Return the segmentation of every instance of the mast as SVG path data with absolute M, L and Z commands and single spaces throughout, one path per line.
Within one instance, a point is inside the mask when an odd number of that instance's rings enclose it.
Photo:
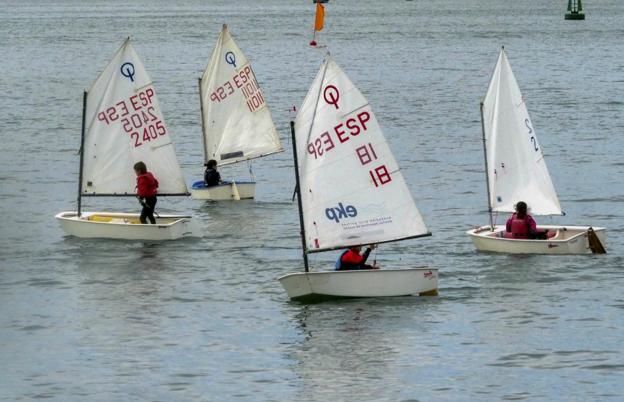
M 199 87 L 200 105 L 201 115 L 202 137 L 202 141 L 204 153 L 204 163 L 208 163 L 208 152 L 207 152 L 205 136 L 206 136 L 204 118 L 204 106 L 202 90 L 202 79 L 201 77 L 198 79 Z
M 83 170 L 84 143 L 85 131 L 86 110 L 87 100 L 87 91 L 84 91 L 83 96 L 82 126 L 81 131 L 80 159 L 78 187 L 77 208 L 77 213 L 79 218 L 81 215 L 81 200 L 82 192 Z
M 296 144 L 295 127 L 295 121 L 290 121 L 293 150 L 295 170 L 296 180 L 296 189 L 298 201 L 299 216 L 300 220 L 302 246 L 305 272 L 309 271 L 308 257 L 305 236 L 305 229 L 302 208 L 302 204 L 300 182 L 298 167 L 298 160 Z M 311 124 L 306 137 L 309 138 L 313 128 L 319 101 L 328 64 L 326 59 L 322 77 L 320 83 L 315 105 Z
M 489 172 L 487 154 L 486 140 L 484 126 L 483 109 L 484 105 L 482 101 L 480 104 L 480 109 L 482 132 L 483 147 L 484 153 L 485 171 L 487 192 L 488 208 L 491 229 L 494 230 L 493 218 L 490 189 L 489 178 Z
M 303 256 L 305 272 L 309 272 L 309 267 L 306 240 L 304 220 L 302 209 L 302 203 L 299 172 L 298 167 L 298 158 L 296 145 L 295 122 L 290 121 L 293 152 L 296 181 L 296 190 L 298 202 L 298 206 L 300 225 L 300 229 Z M 327 58 L 326 60 L 317 96 L 311 124 L 307 134 L 308 139 L 312 131 L 320 97 L 327 68 Z
M 309 272 L 309 268 L 305 232 L 304 220 L 302 210 L 302 201 L 301 194 L 300 181 L 298 167 L 298 160 L 296 143 L 295 128 L 295 121 L 290 122 L 293 150 L 294 163 L 296 183 L 296 190 L 298 202 L 298 207 L 300 226 L 300 231 L 302 247 L 302 252 L 304 263 L 305 272 Z

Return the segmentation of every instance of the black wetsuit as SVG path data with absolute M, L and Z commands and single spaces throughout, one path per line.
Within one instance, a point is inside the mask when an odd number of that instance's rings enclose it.
M 205 170 L 204 177 L 204 182 L 207 187 L 215 186 L 220 184 L 221 180 L 220 174 L 216 169 L 208 168 Z
M 151 224 L 156 224 L 156 222 L 154 215 L 155 206 L 157 202 L 157 197 L 155 196 L 145 197 L 141 204 L 143 206 L 140 217 L 140 221 L 142 224 L 146 224 L 148 218 Z

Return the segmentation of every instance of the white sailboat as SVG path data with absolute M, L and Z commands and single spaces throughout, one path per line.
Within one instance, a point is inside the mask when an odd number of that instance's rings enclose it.
M 289 274 L 278 278 L 290 298 L 301 300 L 340 297 L 372 297 L 435 294 L 437 290 L 438 269 L 426 268 L 309 272 L 308 253 L 343 249 L 358 245 L 390 242 L 426 236 L 430 236 L 368 101 L 329 55 L 323 64 L 310 88 L 296 119 L 291 125 L 305 272 Z
M 89 90 L 84 92 L 77 211 L 61 212 L 55 216 L 66 233 L 79 237 L 88 237 L 143 240 L 165 240 L 193 236 L 191 216 L 161 215 L 156 217 L 157 224 L 140 224 L 138 213 L 83 212 L 81 202 L 83 197 L 135 197 L 136 179 L 133 169 L 135 162 L 143 161 L 159 181 L 158 196 L 188 196 L 188 191 L 176 157 L 172 138 L 162 114 L 153 84 L 128 37 Z
M 538 230 L 548 230 L 550 234 L 548 240 L 516 239 L 506 237 L 506 225 L 494 225 L 492 213 L 514 213 L 516 203 L 524 200 L 528 205 L 532 215 L 563 215 L 557 195 L 547 168 L 541 146 L 539 143 L 524 100 L 503 48 L 500 53 L 486 94 L 481 106 L 481 113 L 490 224 L 467 231 L 478 250 L 509 253 L 552 254 L 583 254 L 602 251 L 606 236 L 606 229 L 597 227 L 546 225 L 538 226 Z
M 283 151 L 280 141 L 269 110 L 249 61 L 234 41 L 226 25 L 224 25 L 208 65 L 199 81 L 199 90 L 201 107 L 204 154 L 204 164 L 213 159 L 221 166 L 250 160 Z M 237 200 L 254 198 L 256 182 L 252 181 L 224 181 L 221 185 L 206 187 L 203 180 L 194 182 L 191 189 L 191 198 L 205 200 Z

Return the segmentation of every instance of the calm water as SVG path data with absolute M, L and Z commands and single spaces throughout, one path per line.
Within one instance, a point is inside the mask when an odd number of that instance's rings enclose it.
M 309 49 L 313 8 L 309 1 L 190 1 L 176 6 L 169 1 L 64 1 L 2 0 L 0 16 L 0 265 L 0 400 L 51 398 L 58 401 L 146 400 L 268 401 L 549 400 L 620 400 L 624 399 L 623 188 L 624 106 L 624 6 L 620 0 L 588 1 L 586 22 L 564 22 L 565 1 L 374 1 L 336 0 L 327 6 L 327 25 L 320 38 L 372 103 L 433 237 L 380 247 L 378 261 L 395 266 L 427 265 L 440 268 L 440 297 L 349 301 L 306 306 L 289 302 L 275 277 L 301 269 L 296 205 L 290 202 L 294 184 L 288 131 L 289 107 L 300 104 L 321 62 L 324 51 Z M 258 184 L 257 202 L 204 204 L 188 199 L 160 199 L 160 211 L 191 212 L 203 227 L 205 238 L 160 244 L 65 238 L 52 215 L 75 207 L 82 94 L 129 34 L 153 79 L 188 182 L 201 176 L 201 144 L 197 81 L 224 21 L 253 63 L 287 151 L 253 164 Z M 463 230 L 486 221 L 478 106 L 501 45 L 505 45 L 528 105 L 567 218 L 541 218 L 542 223 L 588 224 L 609 227 L 607 256 L 516 256 L 477 254 Z M 87 200 L 88 209 L 139 209 L 134 200 Z M 317 269 L 326 269 L 336 256 L 330 253 L 312 259 Z M 246 167 L 223 169 L 224 176 L 246 178 Z

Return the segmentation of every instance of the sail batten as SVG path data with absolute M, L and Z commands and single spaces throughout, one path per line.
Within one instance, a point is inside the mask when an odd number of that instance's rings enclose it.
M 355 245 L 389 242 L 430 235 L 425 225 L 369 103 L 331 57 L 327 57 L 316 76 L 300 109 L 295 122 L 296 142 L 306 248 L 308 253 L 333 250 Z
M 482 113 L 490 203 L 493 212 L 514 212 L 516 202 L 523 201 L 528 204 L 532 214 L 539 215 L 562 215 L 558 198 L 545 162 L 543 153 L 528 112 L 526 104 L 506 56 L 502 48 L 483 102 Z
M 170 133 L 163 117 L 152 81 L 128 38 L 121 47 L 87 92 L 85 114 L 86 127 L 81 151 L 82 167 L 81 196 L 105 196 L 113 194 L 135 194 L 136 180 L 133 169 L 134 164 L 141 160 L 159 181 L 159 194 L 188 194 L 187 188 L 178 163 Z
M 202 127 L 204 147 L 204 163 L 213 158 L 220 166 L 253 159 L 283 151 L 282 147 L 267 104 L 249 61 L 237 45 L 226 26 L 224 25 L 210 60 L 200 80 L 200 95 L 202 114 Z

